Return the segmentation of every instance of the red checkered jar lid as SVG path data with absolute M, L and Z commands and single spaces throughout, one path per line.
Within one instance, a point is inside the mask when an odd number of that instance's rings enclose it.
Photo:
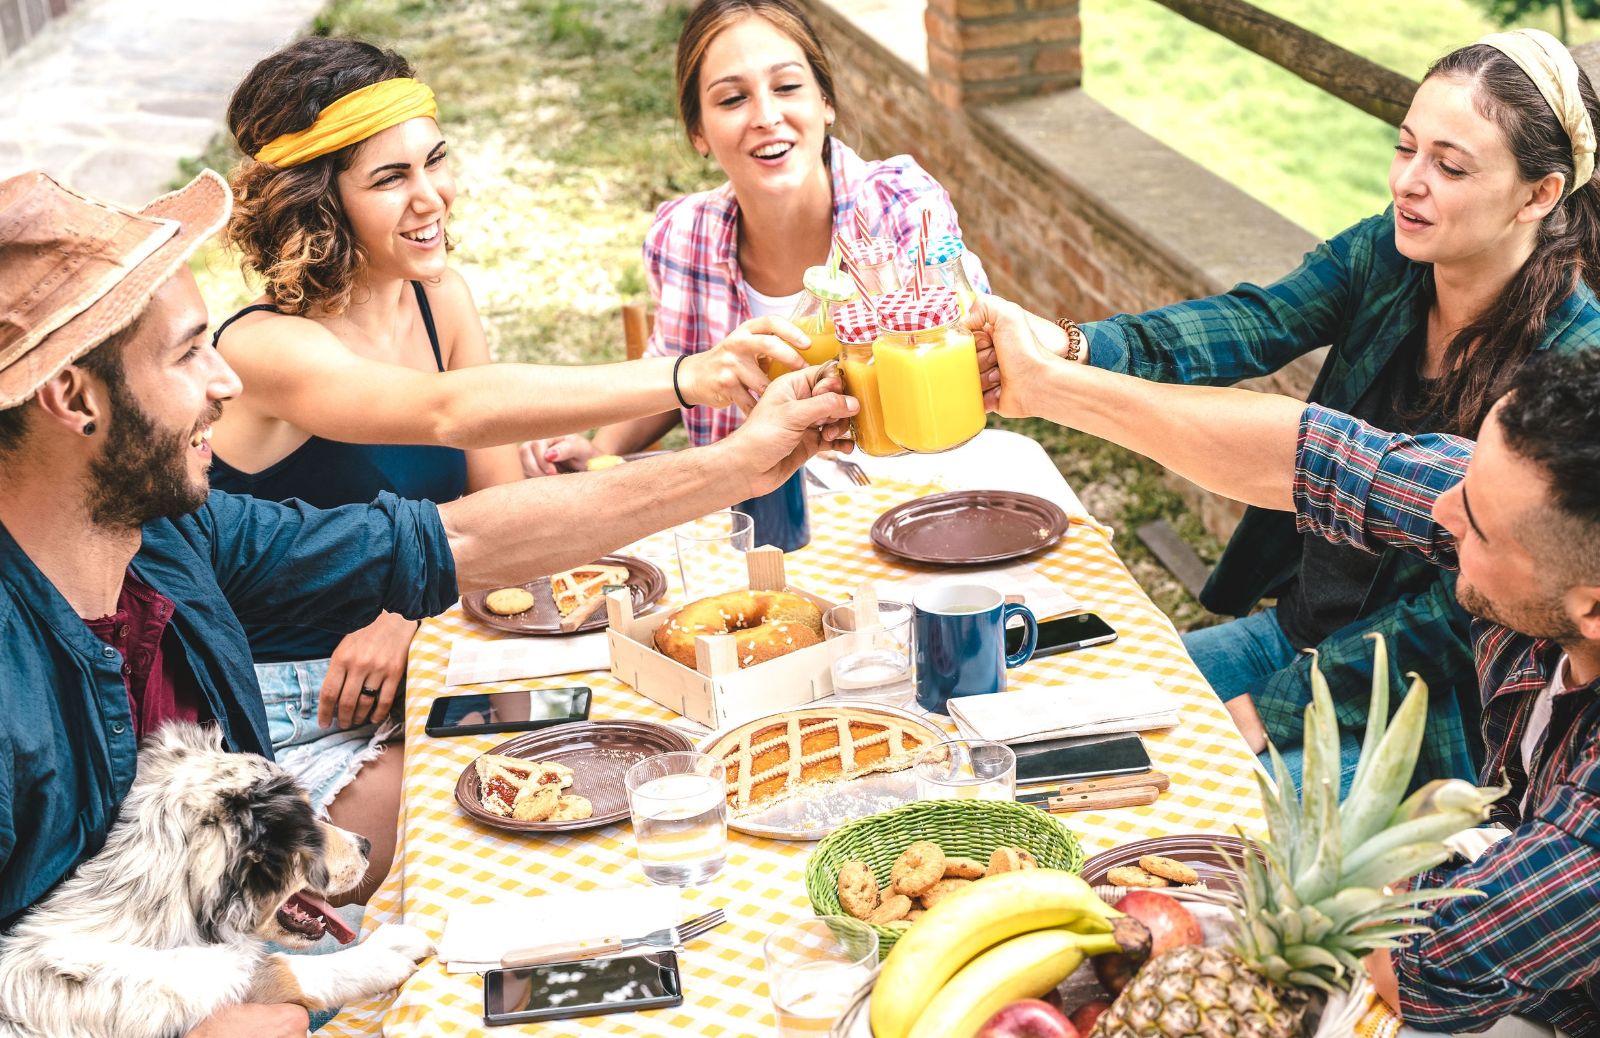
M 839 341 L 854 344 L 870 343 L 878 337 L 879 327 L 877 316 L 870 306 L 862 302 L 856 302 L 836 309 L 833 314 L 835 331 Z
M 954 290 L 942 287 L 927 287 L 919 299 L 910 288 L 883 294 L 877 299 L 879 321 L 883 329 L 901 332 L 915 332 L 939 327 L 954 322 L 960 314 L 958 297 Z
M 896 244 L 891 238 L 875 238 L 861 239 L 857 238 L 850 246 L 851 258 L 858 266 L 875 267 L 894 260 L 898 251 Z

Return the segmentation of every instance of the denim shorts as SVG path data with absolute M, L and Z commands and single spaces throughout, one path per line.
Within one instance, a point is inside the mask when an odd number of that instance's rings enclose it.
M 396 735 L 400 727 L 391 719 L 350 728 L 322 727 L 317 721 L 320 688 L 329 668 L 329 659 L 255 665 L 268 721 L 268 729 L 276 760 L 296 777 L 306 789 L 319 816 L 325 817 L 328 804 L 362 767 L 382 753 L 385 744 Z

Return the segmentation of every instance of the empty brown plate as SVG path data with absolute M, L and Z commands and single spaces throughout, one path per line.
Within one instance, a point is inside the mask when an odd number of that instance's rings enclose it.
M 1243 840 L 1231 835 L 1186 834 L 1148 839 L 1122 845 L 1088 858 L 1081 871 L 1082 878 L 1092 885 L 1107 884 L 1106 876 L 1110 869 L 1123 866 L 1136 866 L 1140 858 L 1147 855 L 1158 855 L 1188 864 L 1198 875 L 1202 885 L 1215 890 L 1230 890 L 1236 886 L 1234 875 L 1218 847 L 1241 862 L 1249 851 Z
M 969 490 L 936 494 L 903 503 L 880 515 L 871 528 L 871 540 L 881 550 L 911 561 L 948 565 L 989 563 L 1026 556 L 1058 542 L 1070 524 L 1066 513 L 1054 503 L 1036 496 L 1008 491 Z
M 482 807 L 480 782 L 474 761 L 463 770 L 455 788 L 456 801 L 467 814 L 483 824 L 509 831 L 534 833 L 574 831 L 598 827 L 630 817 L 624 778 L 628 768 L 641 759 L 661 753 L 692 750 L 690 738 L 663 725 L 643 721 L 617 720 L 574 722 L 524 734 L 491 749 L 491 753 L 565 765 L 574 772 L 574 784 L 563 792 L 583 796 L 590 800 L 594 811 L 589 819 L 555 822 L 533 822 L 501 817 Z
M 487 591 L 474 592 L 462 597 L 462 610 L 482 624 L 500 630 L 523 635 L 558 635 L 589 632 L 605 628 L 608 622 L 605 608 L 598 609 L 573 632 L 563 632 L 560 628 L 561 614 L 554 603 L 549 576 L 518 585 L 508 585 L 528 590 L 534 598 L 533 607 L 521 613 L 505 616 L 492 613 L 486 606 Z M 651 562 L 631 556 L 608 555 L 596 560 L 595 565 L 626 566 L 629 571 L 627 583 L 632 593 L 635 614 L 640 613 L 663 597 L 667 588 L 665 574 Z

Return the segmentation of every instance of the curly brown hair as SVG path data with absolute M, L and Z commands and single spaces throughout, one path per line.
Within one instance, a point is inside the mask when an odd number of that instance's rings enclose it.
M 346 309 L 365 256 L 344 214 L 336 177 L 350 165 L 358 143 L 293 167 L 278 167 L 250 158 L 275 137 L 308 129 L 326 106 L 353 91 L 390 79 L 414 76 L 412 67 L 401 55 L 355 39 L 312 36 L 292 43 L 257 63 L 234 92 L 227 112 L 228 126 L 245 157 L 230 175 L 235 205 L 225 233 L 226 241 L 241 251 L 245 268 L 263 278 L 267 295 L 282 312 L 298 315 L 314 308 L 333 315 Z

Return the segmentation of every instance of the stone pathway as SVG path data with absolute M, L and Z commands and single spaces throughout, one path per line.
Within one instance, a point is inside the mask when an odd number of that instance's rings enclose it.
M 77 7 L 0 66 L 0 177 L 39 167 L 75 189 L 124 204 L 140 204 L 167 189 L 180 175 L 178 160 L 199 155 L 222 126 L 226 105 L 233 88 L 256 61 L 303 31 L 325 0 L 95 0 Z

